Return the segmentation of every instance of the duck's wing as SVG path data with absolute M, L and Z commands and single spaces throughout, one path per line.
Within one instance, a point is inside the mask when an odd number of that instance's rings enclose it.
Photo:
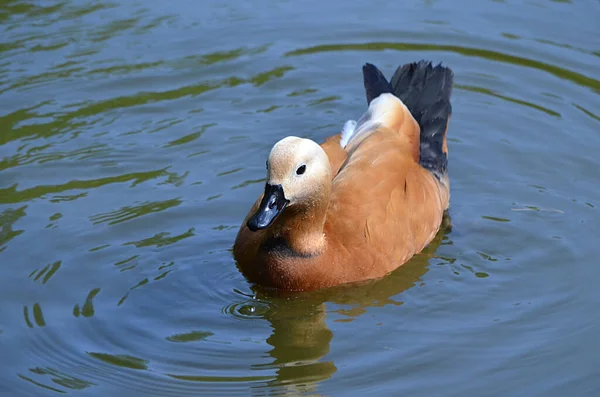
M 444 211 L 447 206 L 449 193 L 447 188 L 433 172 L 420 164 L 420 150 L 423 146 L 421 129 L 411 112 L 397 96 L 386 91 L 386 85 L 381 83 L 381 75 L 373 65 L 366 65 L 364 69 L 369 108 L 357 124 L 355 130 L 345 146 L 348 156 L 333 183 L 331 201 L 326 224 L 327 233 L 345 250 L 352 251 L 365 258 L 365 266 L 389 266 L 390 270 L 424 248 L 438 231 Z M 376 97 L 377 90 L 367 84 L 372 80 L 378 84 L 383 93 Z M 384 262 L 377 265 L 373 261 Z

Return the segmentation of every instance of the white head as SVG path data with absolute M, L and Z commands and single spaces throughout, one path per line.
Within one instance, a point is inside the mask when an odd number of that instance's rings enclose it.
M 281 140 L 274 145 L 267 161 L 267 180 L 265 188 L 265 193 L 258 210 L 249 220 L 247 224 L 251 230 L 266 229 L 287 206 L 310 206 L 323 199 L 323 192 L 328 194 L 331 184 L 331 171 L 328 156 L 318 144 L 311 140 L 290 136 Z

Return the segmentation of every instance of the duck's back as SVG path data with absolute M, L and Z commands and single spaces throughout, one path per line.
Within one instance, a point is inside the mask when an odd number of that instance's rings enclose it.
M 347 145 L 348 157 L 334 181 L 325 230 L 335 257 L 344 262 L 344 278 L 355 280 L 381 276 L 402 264 L 424 248 L 436 236 L 449 201 L 449 184 L 447 170 L 447 150 L 445 133 L 451 112 L 450 100 L 452 77 L 451 69 L 422 62 L 399 67 L 390 85 L 374 66 L 368 65 L 363 68 L 369 109 L 357 125 Z

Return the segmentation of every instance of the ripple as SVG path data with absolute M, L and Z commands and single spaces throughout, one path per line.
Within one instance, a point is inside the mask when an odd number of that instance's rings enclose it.
M 260 73 L 256 75 L 249 80 L 249 83 L 253 84 L 254 86 L 258 87 L 262 85 L 275 79 L 283 77 L 287 72 L 294 70 L 292 66 L 287 65 L 285 66 L 281 66 L 273 69 L 266 72 Z
M 170 232 L 164 232 L 158 233 L 151 237 L 136 241 L 127 242 L 122 245 L 132 245 L 138 248 L 148 247 L 153 246 L 158 248 L 163 246 L 168 245 L 174 244 L 186 238 L 191 237 L 195 235 L 195 228 L 189 228 L 188 230 L 178 235 L 174 235 L 172 236 Z
M 186 375 L 166 374 L 175 379 L 196 382 L 206 382 L 210 383 L 217 382 L 225 382 L 223 383 L 232 382 L 254 382 L 268 380 L 272 379 L 272 376 L 243 376 L 239 377 L 227 376 L 210 376 L 190 375 Z
M 137 370 L 148 370 L 148 365 L 149 361 L 128 355 L 116 355 L 103 353 L 91 352 L 86 353 L 92 357 L 108 364 L 116 366 L 121 367 Z
M 210 201 L 215 200 L 223 196 L 223 194 L 216 194 L 218 195 L 208 196 L 210 197 L 206 198 L 206 201 Z
M 241 167 L 238 167 L 230 170 L 229 170 L 217 173 L 217 176 L 225 176 L 236 173 L 245 169 Z
M 89 251 L 90 252 L 96 252 L 110 247 L 112 245 L 108 244 L 104 244 L 102 245 L 90 248 Z
M 100 291 L 100 288 L 96 288 L 91 290 L 86 298 L 84 303 L 80 309 L 79 304 L 76 304 L 73 309 L 73 316 L 77 317 L 81 316 L 86 317 L 92 317 L 95 313 L 94 305 L 93 304 L 93 300 Z
M 205 154 L 212 152 L 208 149 L 205 149 L 203 150 L 189 154 L 187 157 L 189 158 Z
M 109 225 L 114 225 L 147 215 L 163 211 L 179 206 L 182 202 L 181 198 L 168 199 L 170 200 L 144 202 L 134 206 L 123 207 L 118 210 L 112 211 L 111 212 L 98 214 L 90 217 L 90 220 L 95 224 L 107 223 Z
M 19 374 L 16 375 L 21 379 L 41 388 L 51 391 L 59 393 L 66 394 L 66 392 L 62 390 L 46 385 L 40 382 L 38 382 L 32 379 L 32 378 L 19 373 Z M 34 369 L 30 369 L 31 372 L 34 372 Z M 35 371 L 38 372 L 40 371 Z
M 173 342 L 180 343 L 184 343 L 201 341 L 205 340 L 209 337 L 214 335 L 214 333 L 207 331 L 189 331 L 191 332 L 175 334 L 167 337 L 166 336 L 166 340 Z
M 495 222 L 506 223 L 504 222 L 509 222 L 512 220 L 508 219 L 499 217 L 489 216 L 481 216 L 482 219 L 490 220 Z
M 205 389 L 210 390 L 212 395 L 230 389 L 233 382 L 246 389 L 249 384 L 271 380 L 273 375 L 264 370 L 262 374 L 250 375 L 244 365 L 231 354 L 238 350 L 225 334 L 206 330 L 179 332 L 158 340 L 161 330 L 143 326 L 139 319 L 116 317 L 105 321 L 98 317 L 76 324 L 64 324 L 76 338 L 72 341 L 64 340 L 60 324 L 37 336 L 22 353 L 30 358 L 26 361 L 36 364 L 30 366 L 27 373 L 20 371 L 21 379 L 42 388 L 50 387 L 59 392 L 78 387 L 89 387 L 101 385 L 104 390 L 114 388 L 120 392 L 129 391 L 147 392 L 163 396 L 193 394 Z M 128 334 L 132 332 L 137 335 L 135 341 L 127 341 L 122 338 L 122 333 Z M 245 348 L 245 355 L 250 353 L 253 349 Z M 212 348 L 201 347 L 212 343 Z M 156 319 L 151 319 L 156 326 Z M 198 357 L 204 357 L 199 362 Z
M 118 267 L 121 272 L 134 269 L 139 263 L 139 259 L 140 255 L 133 255 L 126 259 L 118 261 L 119 262 L 114 263 L 114 266 Z
M 548 115 L 558 118 L 561 118 L 561 114 L 557 112 L 529 102 L 509 97 L 509 96 L 498 94 L 488 89 L 480 87 L 465 85 L 456 84 L 455 86 L 457 89 L 461 89 L 473 92 L 485 94 L 494 97 L 510 102 L 526 106 L 533 109 L 543 112 Z
M 476 277 L 479 278 L 485 278 L 489 277 L 489 274 L 484 272 L 477 271 L 476 272 L 472 266 L 462 264 L 461 266 L 462 268 L 467 270 Z
M 87 192 L 83 192 L 83 193 L 67 195 L 53 195 L 48 201 L 52 203 L 68 202 L 89 196 Z
M 253 300 L 245 300 L 247 301 L 232 303 L 223 308 L 223 313 L 233 318 L 240 320 L 252 320 L 264 318 L 265 314 L 273 308 L 269 302 L 265 302 Z
M 330 102 L 338 101 L 342 98 L 339 96 L 325 96 L 327 97 L 320 98 L 315 100 L 308 103 L 308 106 L 315 106 Z
M 293 91 L 291 93 L 287 94 L 287 96 L 292 97 L 301 96 L 311 94 L 318 92 L 318 90 L 316 89 L 312 89 L 309 88 L 301 90 Z
M 73 180 L 63 184 L 57 185 L 40 185 L 22 190 L 17 190 L 18 185 L 16 184 L 8 188 L 0 189 L 0 204 L 8 204 L 32 200 L 47 195 L 61 193 L 70 190 L 90 189 L 100 187 L 105 185 L 117 183 L 132 182 L 132 186 L 161 177 L 168 176 L 172 174 L 163 169 L 143 172 L 137 172 L 115 176 L 88 180 Z M 85 193 L 79 195 L 69 196 L 75 198 L 82 197 Z
M 79 390 L 107 382 L 121 386 L 130 385 L 131 374 L 123 371 L 131 370 L 135 371 L 146 369 L 144 360 L 127 354 L 114 354 L 93 352 L 87 352 L 79 350 L 76 343 L 67 343 L 57 333 L 49 331 L 39 335 L 34 341 L 29 350 L 23 352 L 31 357 L 31 362 L 38 362 L 43 361 L 47 363 L 44 367 L 40 365 L 29 367 L 27 376 L 19 372 L 19 377 L 24 380 L 46 389 L 50 388 L 56 392 L 65 393 L 65 389 Z M 111 367 L 121 367 L 121 372 L 114 372 Z M 106 366 L 94 364 L 94 362 L 102 363 Z M 91 340 L 90 345 L 98 345 Z
M 9 208 L 4 210 L 0 214 L 0 253 L 6 248 L 9 241 L 24 233 L 24 230 L 14 229 L 14 225 L 22 218 L 25 217 L 26 213 L 25 211 L 28 206 L 22 206 L 17 209 L 13 209 Z
M 575 107 L 583 112 L 591 118 L 597 121 L 600 121 L 600 116 L 596 115 L 590 111 L 579 105 L 574 104 Z
M 159 266 L 157 270 L 160 273 L 151 279 L 153 282 L 161 280 L 165 278 L 170 272 L 174 270 L 175 261 L 172 261 L 168 263 L 163 263 Z M 117 306 L 121 306 L 125 302 L 129 296 L 130 292 L 150 283 L 150 279 L 147 277 L 138 282 L 127 291 L 118 301 Z M 136 259 L 136 263 L 127 266 L 120 269 L 121 272 L 132 270 L 138 265 L 137 260 L 138 256 L 137 255 L 124 261 L 119 262 L 115 265 L 121 266 L 130 262 Z
M 42 368 L 38 367 L 29 368 L 29 373 L 51 379 L 49 380 L 55 384 L 71 390 L 83 390 L 97 384 L 72 376 L 68 375 L 57 370 L 49 367 Z M 61 393 L 65 393 L 65 391 L 45 385 L 40 382 L 38 382 L 29 377 L 22 374 L 17 374 L 20 378 L 42 388 Z
M 213 126 L 217 126 L 217 123 L 212 123 L 208 124 L 202 125 L 199 131 L 191 133 L 175 140 L 169 142 L 163 147 L 172 147 L 180 145 L 187 144 L 201 137 L 207 129 Z
M 246 180 L 243 182 L 232 187 L 231 189 L 233 190 L 243 188 L 253 184 L 260 184 L 265 182 L 266 180 L 265 178 L 261 178 L 259 179 L 254 179 Z
M 99 68 L 92 68 L 85 71 L 85 75 L 92 76 L 96 75 L 105 76 L 113 76 L 133 74 L 142 71 L 154 69 L 165 68 L 176 70 L 186 69 L 199 64 L 204 65 L 211 65 L 223 62 L 231 61 L 247 55 L 256 55 L 265 52 L 269 46 L 259 46 L 257 47 L 242 47 L 229 50 L 212 52 L 212 53 L 187 56 L 177 59 L 163 59 L 151 62 L 142 62 L 131 64 L 125 64 L 121 63 L 107 67 Z M 164 17 L 163 20 L 168 20 L 168 17 Z
M 330 44 L 314 46 L 295 50 L 286 53 L 285 56 L 297 56 L 327 52 L 352 51 L 379 51 L 386 50 L 409 51 L 434 51 L 451 52 L 471 57 L 483 58 L 496 62 L 500 62 L 512 64 L 528 68 L 533 68 L 547 72 L 561 79 L 568 80 L 582 86 L 590 88 L 596 91 L 600 91 L 600 80 L 595 79 L 576 72 L 536 60 L 479 48 L 475 48 L 453 45 L 447 45 L 423 43 L 372 42 L 374 43 L 348 44 Z
M 38 327 L 46 327 L 46 321 L 45 321 L 42 309 L 39 303 L 35 303 L 32 307 L 32 316 L 35 323 Z M 26 323 L 29 328 L 34 328 L 34 324 L 31 320 L 29 312 L 29 307 L 24 305 L 23 313 Z
M 113 20 L 102 26 L 89 34 L 88 39 L 92 42 L 101 42 L 109 39 L 124 33 L 124 31 L 131 30 L 142 20 L 139 16 L 135 18 L 129 18 L 117 20 Z
M 57 261 L 52 264 L 48 264 L 41 269 L 36 269 L 30 273 L 29 278 L 33 278 L 34 281 L 37 281 L 43 276 L 41 283 L 46 284 L 49 280 L 61 267 L 62 261 Z

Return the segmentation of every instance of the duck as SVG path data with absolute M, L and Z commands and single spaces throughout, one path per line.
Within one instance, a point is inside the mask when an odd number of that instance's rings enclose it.
M 366 62 L 362 68 L 367 107 L 360 118 L 346 121 L 338 133 L 327 138 L 320 144 L 310 139 L 294 136 L 284 137 L 272 146 L 266 162 L 266 179 L 264 190 L 253 204 L 240 226 L 233 245 L 233 255 L 238 268 L 248 281 L 263 288 L 288 291 L 311 291 L 347 284 L 364 282 L 386 276 L 422 251 L 434 238 L 439 230 L 450 200 L 450 184 L 448 172 L 448 148 L 446 135 L 452 111 L 451 98 L 454 75 L 449 67 L 423 60 L 400 65 L 389 81 L 375 65 Z

